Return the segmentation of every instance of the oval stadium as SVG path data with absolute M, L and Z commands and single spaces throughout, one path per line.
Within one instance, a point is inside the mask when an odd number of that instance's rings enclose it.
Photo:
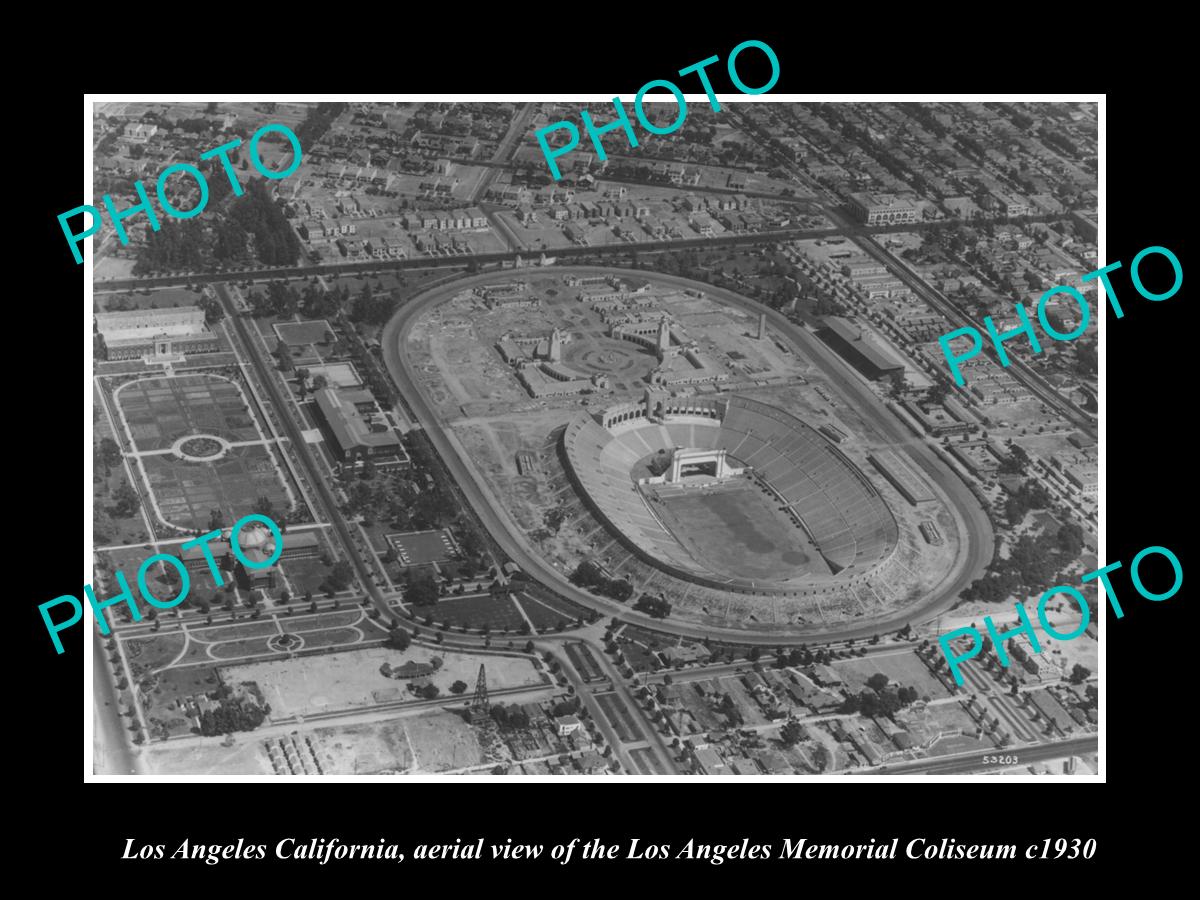
M 663 272 L 595 266 L 554 266 L 467 275 L 433 287 L 402 306 L 382 334 L 385 361 L 418 422 L 499 547 L 529 577 L 580 605 L 674 634 L 755 641 L 833 635 L 857 637 L 926 617 L 949 602 L 986 564 L 993 548 L 986 515 L 937 450 L 916 439 L 875 386 L 814 333 L 737 294 Z
M 644 401 L 612 407 L 599 416 L 584 415 L 571 422 L 563 433 L 562 448 L 570 478 L 595 515 L 636 555 L 676 576 L 714 588 L 744 593 L 797 593 L 816 585 L 850 581 L 872 572 L 896 547 L 899 532 L 895 518 L 868 478 L 828 440 L 795 416 L 765 403 L 739 396 L 717 399 L 668 397 L 648 391 Z

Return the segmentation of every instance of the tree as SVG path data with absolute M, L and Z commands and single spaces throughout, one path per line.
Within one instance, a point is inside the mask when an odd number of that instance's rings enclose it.
M 113 492 L 112 497 L 116 514 L 121 517 L 127 517 L 133 515 L 138 509 L 140 502 L 137 492 L 127 483 L 123 481 Z
M 785 746 L 792 747 L 801 741 L 803 737 L 804 731 L 800 723 L 790 719 L 782 728 L 780 732 L 780 737 Z
M 633 593 L 633 587 L 631 583 L 623 579 L 609 579 L 605 588 L 605 593 L 620 602 L 627 602 Z
M 279 360 L 281 370 L 286 372 L 295 368 L 290 349 L 281 337 L 277 343 L 276 354 Z
M 889 680 L 887 676 L 881 673 L 877 673 L 867 678 L 866 685 L 877 692 L 884 690 L 889 685 Z
M 392 648 L 402 651 L 407 650 L 411 644 L 411 636 L 404 628 L 394 627 L 388 632 L 387 645 Z
M 349 562 L 343 559 L 339 559 L 332 567 L 326 579 L 328 585 L 336 591 L 344 590 L 350 585 L 353 575 L 353 571 Z
M 456 680 L 451 686 L 449 690 L 456 695 L 464 693 L 468 688 L 467 683 L 461 680 Z
M 576 568 L 569 579 L 575 584 L 584 587 L 592 587 L 600 584 L 605 579 L 598 566 L 588 560 L 583 560 Z
M 1085 545 L 1083 529 L 1076 523 L 1071 522 L 1061 526 L 1055 537 L 1055 544 L 1067 559 L 1076 559 L 1082 552 Z
M 120 448 L 112 438 L 106 436 L 101 439 L 98 449 L 98 454 L 101 461 L 105 467 L 106 471 L 119 464 L 121 457 Z
M 1097 346 L 1095 342 L 1086 342 L 1080 344 L 1076 349 L 1076 372 L 1084 377 L 1095 375 L 1098 370 L 1098 361 Z
M 1091 674 L 1091 670 L 1081 664 L 1076 663 L 1073 668 L 1069 677 L 1070 682 L 1076 685 L 1081 684 L 1086 681 Z
M 656 618 L 665 618 L 670 614 L 671 608 L 671 604 L 663 598 L 652 595 L 647 593 L 643 593 L 634 605 L 634 608 L 645 613 L 650 616 Z
M 410 580 L 405 593 L 405 599 L 413 605 L 424 606 L 436 603 L 440 592 L 431 572 L 426 568 L 421 568 L 410 576 Z
M 1014 443 L 1011 447 L 1008 454 L 998 467 L 998 473 L 1012 475 L 1022 475 L 1028 472 L 1031 462 L 1029 457 L 1022 447 Z

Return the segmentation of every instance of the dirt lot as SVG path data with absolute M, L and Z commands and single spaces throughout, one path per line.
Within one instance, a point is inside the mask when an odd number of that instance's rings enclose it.
M 147 769 L 158 774 L 213 775 L 255 775 L 272 774 L 273 770 L 261 742 L 243 734 L 233 747 L 223 746 L 219 738 L 215 738 L 198 746 L 183 747 L 166 745 L 151 748 L 146 755 Z
M 316 729 L 311 735 L 326 775 L 374 774 L 382 772 L 434 773 L 477 765 L 482 761 L 482 752 L 474 730 L 455 713 L 439 712 L 363 724 Z
M 435 652 L 416 646 L 404 652 L 380 647 L 365 650 L 253 663 L 223 668 L 222 674 L 228 682 L 256 681 L 272 709 L 272 718 L 311 714 L 324 711 L 374 705 L 373 692 L 399 688 L 399 696 L 410 697 L 403 681 L 387 678 L 381 674 L 380 667 L 385 661 L 397 667 L 409 661 L 428 662 L 437 654 L 444 662 L 431 679 L 443 696 L 452 697 L 448 688 L 459 679 L 473 686 L 481 663 L 487 665 L 488 683 L 491 689 L 540 684 L 543 680 L 528 660 L 493 656 L 482 657 L 452 652 Z

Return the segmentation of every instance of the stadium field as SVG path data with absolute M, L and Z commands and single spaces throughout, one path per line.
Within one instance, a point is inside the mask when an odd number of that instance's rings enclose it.
M 713 571 L 753 580 L 778 581 L 796 577 L 810 571 L 823 571 L 820 559 L 802 531 L 772 500 L 747 479 L 716 486 L 660 495 L 661 503 L 655 504 L 663 522 L 675 538 L 700 564 Z

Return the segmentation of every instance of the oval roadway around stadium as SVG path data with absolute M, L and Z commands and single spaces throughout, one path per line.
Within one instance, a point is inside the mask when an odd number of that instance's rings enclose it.
M 966 485 L 938 461 L 924 441 L 911 442 L 902 425 L 832 351 L 780 313 L 734 293 L 703 283 L 646 269 L 634 270 L 602 266 L 558 266 L 534 271 L 548 275 L 568 271 L 595 274 L 628 274 L 684 289 L 700 290 L 709 296 L 756 315 L 764 312 L 770 325 L 800 348 L 892 445 L 906 445 L 920 469 L 940 487 L 965 520 L 966 560 L 925 602 L 857 625 L 801 630 L 786 625 L 771 633 L 651 618 L 615 601 L 581 590 L 537 553 L 463 454 L 429 404 L 417 380 L 409 370 L 401 349 L 420 314 L 469 287 L 519 275 L 515 270 L 493 271 L 444 283 L 404 304 L 384 327 L 381 339 L 383 356 L 390 375 L 475 512 L 498 544 L 527 574 L 580 605 L 659 632 L 701 640 L 707 638 L 738 643 L 776 646 L 816 640 L 833 641 L 864 638 L 893 629 L 930 620 L 951 606 L 961 590 L 982 574 L 994 554 L 991 522 Z

